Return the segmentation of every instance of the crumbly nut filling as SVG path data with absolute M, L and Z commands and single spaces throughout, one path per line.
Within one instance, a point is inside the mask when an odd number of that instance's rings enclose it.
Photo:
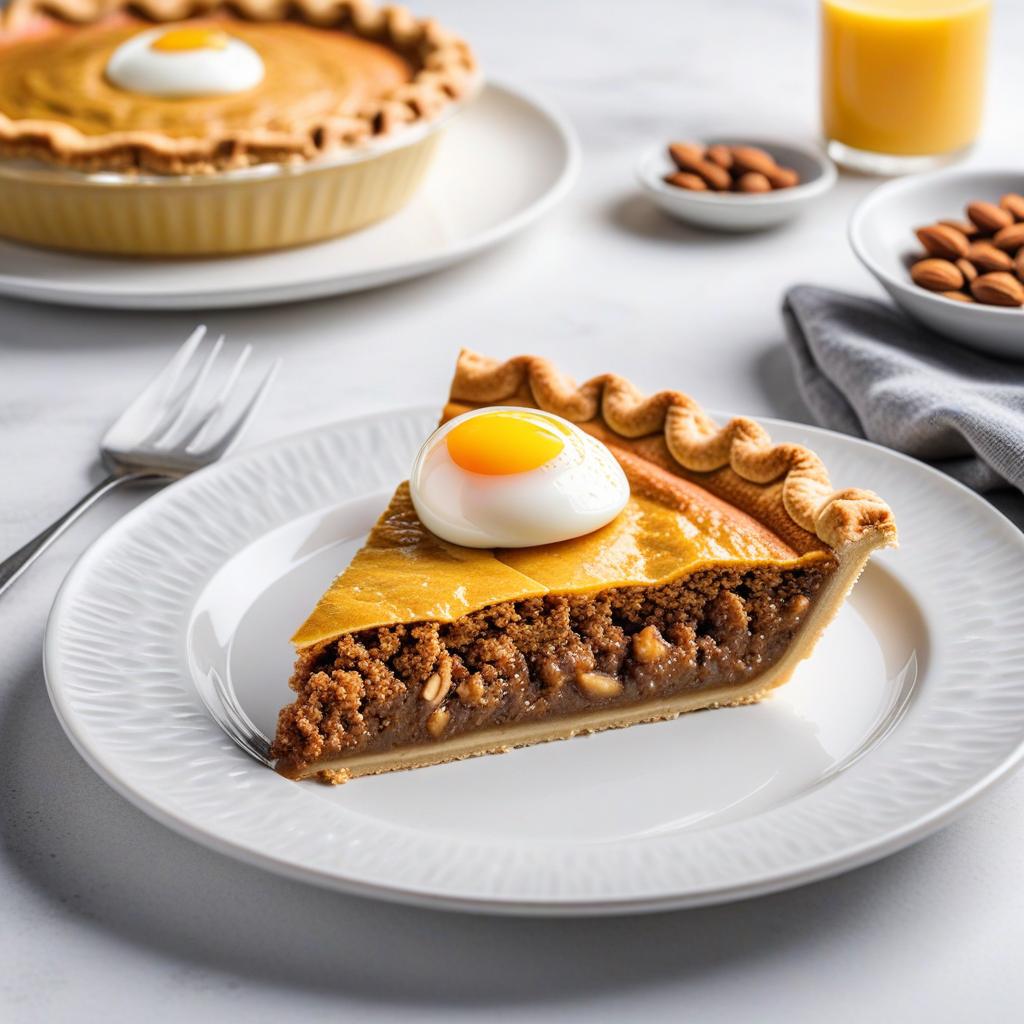
M 572 714 L 592 707 L 627 706 L 688 691 L 743 684 L 770 667 L 783 654 L 836 563 L 824 562 L 786 570 L 774 566 L 702 570 L 663 586 L 614 588 L 594 594 L 554 595 L 493 605 L 448 624 L 426 622 L 369 629 L 300 653 L 290 684 L 298 698 L 281 711 L 272 752 L 286 774 L 325 759 L 437 742 L 470 730 Z

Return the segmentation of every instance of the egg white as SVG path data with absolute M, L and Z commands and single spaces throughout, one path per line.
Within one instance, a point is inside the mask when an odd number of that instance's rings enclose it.
M 568 429 L 563 450 L 539 468 L 516 474 L 486 475 L 464 470 L 451 459 L 445 439 L 449 431 L 468 418 L 501 410 L 524 412 L 510 407 L 489 407 L 464 413 L 438 428 L 419 450 L 410 477 L 410 493 L 417 515 L 430 532 L 452 543 L 475 548 L 519 548 L 557 542 L 590 533 L 612 521 L 621 512 L 629 497 L 629 485 L 622 468 L 605 445 L 568 421 L 550 415 Z
M 168 26 L 161 26 L 132 37 L 120 45 L 110 57 L 106 70 L 107 79 L 116 86 L 127 91 L 166 98 L 224 95 L 246 91 L 259 83 L 264 77 L 263 61 L 255 50 L 241 40 L 230 38 L 223 49 L 206 48 L 178 51 L 161 51 L 152 49 L 152 43 L 168 30 Z

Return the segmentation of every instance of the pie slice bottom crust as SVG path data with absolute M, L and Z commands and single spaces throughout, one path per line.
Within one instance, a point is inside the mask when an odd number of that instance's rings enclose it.
M 316 775 L 329 782 L 399 769 L 425 766 L 605 729 L 667 719 L 692 710 L 755 702 L 788 679 L 834 616 L 874 550 L 895 542 L 895 526 L 887 506 L 868 491 L 833 492 L 817 457 L 804 448 L 759 442 L 779 467 L 763 482 L 751 481 L 734 443 L 722 445 L 718 429 L 704 439 L 718 445 L 720 466 L 692 471 L 651 444 L 653 434 L 667 452 L 679 452 L 678 440 L 649 430 L 637 441 L 619 434 L 623 420 L 607 401 L 593 417 L 577 390 L 539 359 L 509 377 L 507 367 L 463 355 L 446 417 L 479 404 L 533 404 L 570 417 L 608 442 L 629 476 L 634 495 L 618 521 L 590 536 L 544 548 L 485 553 L 444 544 L 418 524 L 404 483 L 348 569 L 330 588 L 294 639 L 300 651 L 291 684 L 297 699 L 281 711 L 273 751 L 279 772 L 294 779 Z M 797 472 L 801 489 L 788 495 L 792 507 L 817 488 L 815 508 L 786 512 L 785 491 Z M 678 400 L 663 392 L 661 418 Z M 494 398 L 496 376 L 503 372 L 507 378 Z M 807 510 L 818 528 L 807 529 Z

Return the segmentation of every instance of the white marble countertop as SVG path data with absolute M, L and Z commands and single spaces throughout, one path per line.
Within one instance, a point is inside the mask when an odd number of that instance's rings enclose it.
M 58 584 L 77 555 L 135 501 L 138 493 L 114 496 L 80 523 L 0 601 L 0 834 L 0 1017 L 7 1021 L 354 1020 L 584 1020 L 814 1021 L 1018 1019 L 1024 993 L 1019 951 L 1024 943 L 1024 778 L 1015 778 L 938 835 L 877 865 L 791 892 L 735 905 L 648 917 L 575 922 L 487 919 L 411 910 L 322 892 L 241 865 L 180 838 L 137 811 L 92 775 L 62 734 L 44 693 L 40 653 L 46 613 Z M 782 345 L 778 306 L 785 286 L 802 280 L 873 292 L 844 241 L 847 213 L 874 182 L 846 176 L 815 217 L 771 234 L 730 239 L 691 232 L 657 214 L 631 184 L 634 158 L 652 140 L 722 128 L 815 133 L 816 24 L 811 0 L 583 2 L 432 0 L 431 10 L 475 40 L 491 76 L 531 87 L 566 111 L 583 139 L 583 178 L 564 205 L 528 235 L 470 264 L 411 283 L 343 299 L 251 311 L 154 315 L 71 310 L 0 301 L 0 552 L 12 551 L 98 480 L 94 446 L 106 425 L 199 319 L 286 362 L 248 444 L 333 419 L 442 396 L 455 353 L 464 344 L 500 355 L 536 350 L 554 356 L 577 377 L 628 363 L 639 385 L 653 389 L 669 379 L 714 407 L 806 420 Z M 988 123 L 979 158 L 1020 149 L 1023 7 L 1004 2 L 998 11 Z M 1022 524 L 1024 499 L 1004 495 L 997 502 Z

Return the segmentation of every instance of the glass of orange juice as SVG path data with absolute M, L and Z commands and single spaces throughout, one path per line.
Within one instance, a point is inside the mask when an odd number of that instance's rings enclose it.
M 891 174 L 920 170 L 951 158 L 974 142 L 981 121 L 986 71 L 987 45 L 991 0 L 821 0 L 821 83 L 823 127 L 832 157 L 844 165 L 867 172 Z

